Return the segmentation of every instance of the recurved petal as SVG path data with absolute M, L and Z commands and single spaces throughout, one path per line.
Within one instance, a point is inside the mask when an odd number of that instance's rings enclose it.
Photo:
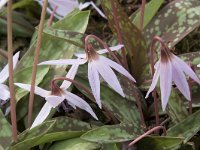
M 129 72 L 120 65 L 117 63 L 103 56 L 100 56 L 102 60 L 106 63 L 111 67 L 117 71 L 125 76 L 134 82 L 137 82 L 135 80 Z
M 8 63 L 2 70 L 0 73 L 0 83 L 2 83 L 6 81 L 9 76 Z M 20 52 L 17 52 L 13 57 L 13 68 L 14 70 L 16 66 L 18 61 L 19 55 Z
M 171 90 L 172 82 L 172 65 L 170 61 L 168 62 L 160 63 L 160 84 L 161 92 L 161 96 L 162 108 L 164 112 L 166 108 L 166 104 L 167 105 Z
M 90 2 L 86 2 L 84 3 L 80 3 L 79 6 L 79 10 L 82 10 L 86 8 L 91 5 Z
M 157 64 L 157 68 L 154 74 L 151 85 L 145 97 L 146 98 L 148 98 L 150 93 L 154 90 L 158 81 L 160 74 L 160 60 L 155 64 Z
M 190 90 L 185 76 L 183 72 L 180 68 L 180 66 L 175 62 L 177 61 L 172 61 L 172 76 L 173 80 L 175 83 L 177 87 L 183 95 L 184 95 L 187 100 L 191 100 L 190 94 Z
M 45 61 L 38 64 L 39 65 L 72 65 L 78 63 L 79 64 L 83 64 L 88 60 L 82 59 L 61 59 L 59 60 L 55 60 Z
M 44 99 L 52 106 L 50 107 L 56 108 L 58 105 L 62 103 L 65 98 L 62 96 L 48 95 L 50 96 L 48 96 Z
M 31 127 L 31 129 L 40 124 L 47 118 L 50 113 L 51 109 L 52 109 L 51 105 L 47 102 L 46 102 L 40 111 L 33 123 Z
M 115 74 L 108 64 L 104 62 L 105 61 L 101 59 L 101 57 L 98 58 L 100 59 L 98 59 L 94 61 L 93 60 L 93 65 L 105 81 L 118 93 L 122 96 L 125 97 L 125 96 L 122 89 L 120 84 Z
M 80 7 L 79 6 L 78 0 L 50 0 L 49 2 L 51 7 L 52 7 L 53 10 L 56 6 L 57 7 L 56 12 L 57 14 L 61 16 L 65 16 L 75 9 L 76 8 Z
M 90 1 L 90 3 L 94 8 L 103 18 L 107 19 L 107 18 L 103 12 L 95 5 L 93 1 Z
M 121 49 L 121 48 L 125 46 L 121 44 L 120 44 L 116 46 L 109 47 L 111 51 L 117 51 Z M 102 50 L 98 50 L 97 53 L 100 54 L 108 53 L 109 51 L 106 49 L 100 49 Z
M 73 65 L 72 66 L 68 72 L 66 76 L 66 78 L 72 79 L 73 80 L 78 70 L 79 65 L 80 64 L 76 63 Z M 61 88 L 64 90 L 66 90 L 72 83 L 68 81 L 64 80 L 60 87 Z
M 7 5 L 5 4 L 9 1 L 7 0 L 0 0 L 0 9 L 5 5 Z
M 0 99 L 5 101 L 6 100 L 10 98 L 10 94 L 9 89 L 6 85 L 2 84 L 0 84 Z
M 173 60 L 171 61 L 176 61 L 176 62 L 181 69 L 191 78 L 199 84 L 200 84 L 200 81 L 196 74 L 194 72 L 188 64 L 183 61 L 178 57 L 174 55 L 173 56 Z
M 34 93 L 42 97 L 46 97 L 50 95 L 51 93 L 52 92 L 43 89 L 39 87 L 35 86 L 35 92 Z M 14 83 L 15 85 L 25 90 L 30 91 L 31 87 L 32 86 L 28 84 L 18 83 Z
M 99 75 L 97 70 L 93 64 L 93 62 L 89 62 L 88 65 L 88 77 L 91 88 L 96 101 L 99 107 L 102 108 L 102 106 L 100 98 L 100 82 Z
M 93 111 L 89 104 L 82 99 L 83 98 L 78 97 L 78 96 L 66 91 L 64 91 L 64 95 L 67 100 L 71 102 L 69 103 L 73 103 L 73 104 L 81 109 L 85 110 L 86 111 L 92 115 L 97 121 L 98 119 L 96 115 Z

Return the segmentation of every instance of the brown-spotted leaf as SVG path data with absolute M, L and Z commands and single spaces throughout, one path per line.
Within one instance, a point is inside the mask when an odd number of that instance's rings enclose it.
M 196 0 L 176 0 L 171 2 L 160 11 L 158 13 L 153 19 L 147 26 L 144 31 L 144 34 L 148 44 L 149 43 L 150 43 L 152 39 L 155 35 L 161 36 L 166 42 L 170 41 L 170 47 L 172 47 L 175 45 L 193 30 L 200 25 L 200 2 Z
M 12 134 L 11 125 L 9 124 L 1 110 L 0 111 L 0 150 L 2 145 L 2 148 L 6 149 L 11 143 L 12 141 Z
M 119 1 L 114 0 L 114 4 L 116 9 L 118 21 L 119 21 L 120 30 L 122 35 L 122 41 L 128 54 L 129 55 L 127 55 L 130 61 L 130 67 L 131 72 L 138 82 L 139 82 L 142 76 L 141 76 L 143 72 L 143 69 L 147 61 L 147 50 L 146 43 L 140 31 L 136 26 L 132 24 L 128 17 L 122 9 L 118 2 Z M 101 4 L 108 18 L 108 21 L 111 29 L 113 33 L 117 36 L 117 32 L 115 22 L 113 16 L 114 15 L 113 12 L 112 8 L 111 1 L 105 0 L 101 0 Z

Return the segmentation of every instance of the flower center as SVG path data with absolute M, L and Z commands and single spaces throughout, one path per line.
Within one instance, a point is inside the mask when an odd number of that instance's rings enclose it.
M 57 85 L 53 84 L 51 88 L 51 95 L 60 96 L 62 96 L 63 90 L 59 87 Z
M 99 55 L 95 50 L 91 44 L 88 44 L 86 50 L 85 50 L 87 57 L 88 61 L 97 60 L 99 57 Z
M 161 62 L 166 63 L 170 61 L 171 61 L 171 56 L 172 58 L 171 51 L 170 53 L 169 49 L 163 48 L 161 50 Z

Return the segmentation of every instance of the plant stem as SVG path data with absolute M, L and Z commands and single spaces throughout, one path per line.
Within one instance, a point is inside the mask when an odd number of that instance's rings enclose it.
M 136 143 L 142 139 L 155 131 L 162 129 L 165 137 L 166 135 L 166 128 L 162 126 L 157 126 L 153 128 L 143 134 L 130 143 L 129 142 L 128 148 L 129 148 Z
M 139 28 L 140 26 L 140 31 L 144 30 L 143 29 L 144 18 L 145 8 L 146 0 L 142 0 L 141 10 L 140 15 L 140 24 Z
M 48 21 L 48 27 L 50 27 L 51 26 L 53 21 L 54 15 L 58 7 L 57 5 L 53 10 L 53 12 L 52 12 L 50 17 Z
M 191 102 L 190 100 L 189 103 L 189 114 L 191 115 L 193 111 L 192 110 L 192 80 L 193 79 L 189 78 L 188 83 L 190 91 Z M 191 64 L 189 64 L 192 69 L 194 70 L 194 69 Z
M 10 0 L 8 1 L 7 10 L 7 31 L 8 39 L 7 37 L 8 47 L 8 57 L 9 73 L 9 82 L 10 98 L 11 114 L 12 131 L 12 136 L 14 141 L 17 141 L 17 129 L 16 112 L 16 106 L 15 95 L 14 86 L 13 63 L 13 51 L 12 34 L 12 0 Z
M 119 22 L 117 17 L 118 15 L 117 10 L 116 12 L 117 8 L 115 6 L 114 0 L 110 0 L 111 2 L 111 4 L 113 12 L 113 17 L 116 27 L 117 34 L 118 40 L 119 43 L 122 44 L 123 44 L 122 34 L 120 28 Z M 128 71 L 128 66 L 126 56 L 126 52 L 125 48 L 122 48 L 122 61 L 124 66 Z
M 34 99 L 35 83 L 37 70 L 37 66 L 39 57 L 39 54 L 42 42 L 42 35 L 45 21 L 46 11 L 48 3 L 48 0 L 44 0 L 44 4 L 43 4 L 41 17 L 39 26 L 38 35 L 35 51 L 34 56 L 34 60 L 32 72 L 32 76 L 31 85 L 29 101 L 28 114 L 28 126 L 30 127 L 32 123 L 32 119 L 33 105 Z

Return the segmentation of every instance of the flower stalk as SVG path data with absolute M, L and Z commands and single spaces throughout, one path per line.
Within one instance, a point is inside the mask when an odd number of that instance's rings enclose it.
M 96 36 L 91 34 L 92 35 L 87 35 L 85 38 L 85 50 L 87 54 L 87 50 L 90 48 L 88 47 L 92 44 L 89 44 L 89 39 L 93 38 L 94 39 L 104 48 L 107 49 L 110 54 L 115 60 L 117 63 L 121 65 L 121 63 L 119 59 L 117 57 L 108 46 L 108 45 L 104 43 L 101 39 Z
M 8 48 L 8 57 L 9 73 L 9 82 L 10 98 L 11 114 L 12 131 L 12 136 L 14 141 L 17 141 L 17 129 L 16 112 L 16 105 L 15 96 L 14 85 L 13 68 L 13 54 L 12 31 L 12 0 L 10 0 L 8 1 L 7 10 L 7 32 L 8 38 L 7 36 Z
M 39 54 L 42 42 L 42 34 L 44 26 L 45 21 L 46 11 L 48 3 L 48 0 L 44 0 L 44 4 L 42 8 L 42 12 L 40 21 L 38 35 L 35 51 L 34 56 L 34 60 L 32 72 L 31 88 L 29 100 L 28 115 L 28 123 L 29 127 L 31 126 L 32 122 L 32 117 L 33 107 L 34 97 L 35 83 L 37 70 L 37 66 L 39 57 Z
M 150 134 L 156 132 L 154 131 L 158 131 L 162 129 L 163 131 L 164 136 L 166 136 L 167 132 L 166 134 L 166 128 L 163 126 L 157 126 L 153 128 L 143 134 L 130 143 L 128 144 L 128 148 L 129 148 L 133 145 L 135 144 L 142 139 L 147 136 L 150 135 Z
M 117 34 L 118 40 L 118 42 L 121 44 L 123 44 L 122 34 L 120 28 L 118 18 L 117 19 L 118 14 L 116 10 L 118 9 L 115 7 L 115 5 L 114 0 L 110 0 L 113 12 L 113 16 L 116 27 Z M 122 48 L 122 61 L 125 68 L 128 69 L 128 66 L 126 56 L 126 52 L 125 48 Z

